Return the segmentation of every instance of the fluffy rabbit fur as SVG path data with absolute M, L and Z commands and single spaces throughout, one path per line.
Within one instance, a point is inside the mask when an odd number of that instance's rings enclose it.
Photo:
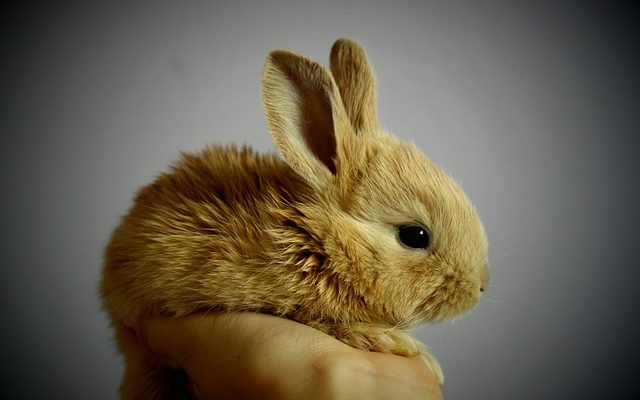
M 122 388 L 122 398 L 160 398 L 173 396 L 171 368 L 137 345 L 121 321 L 156 314 L 179 316 L 199 311 L 254 311 L 282 316 L 317 328 L 356 348 L 409 356 L 421 355 L 442 383 L 443 377 L 439 365 L 407 331 L 419 324 L 455 317 L 470 309 L 477 301 L 487 282 L 487 241 L 477 213 L 457 183 L 425 157 L 413 144 L 405 143 L 382 131 L 377 120 L 375 79 L 364 50 L 351 40 L 339 39 L 331 49 L 330 70 L 291 51 L 277 50 L 269 54 L 263 73 L 263 102 L 269 130 L 282 159 L 272 154 L 257 154 L 246 148 L 213 145 L 196 154 L 184 154 L 173 167 L 139 192 L 132 208 L 115 231 L 107 249 L 101 291 L 127 363 Z M 400 241 L 398 227 L 415 223 L 427 229 L 431 239 L 427 248 L 412 249 Z

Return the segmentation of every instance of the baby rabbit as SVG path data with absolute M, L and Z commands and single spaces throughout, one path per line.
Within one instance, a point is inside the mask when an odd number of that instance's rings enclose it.
M 416 147 L 382 131 L 376 117 L 376 91 L 374 75 L 364 50 L 352 40 L 340 39 L 331 47 L 330 70 L 292 51 L 276 50 L 268 55 L 263 73 L 263 102 L 269 131 L 282 159 L 275 154 L 257 154 L 247 148 L 212 145 L 196 154 L 184 154 L 173 167 L 139 192 L 132 207 L 114 234 L 106 250 L 101 292 L 116 331 L 119 345 L 127 364 L 121 391 L 123 398 L 168 398 L 176 387 L 170 366 L 137 344 L 121 321 L 157 314 L 179 316 L 200 311 L 238 312 L 253 311 L 285 317 L 319 329 L 356 348 L 408 356 L 420 355 L 442 383 L 443 374 L 436 360 L 407 332 L 419 324 L 456 317 L 474 306 L 488 281 L 486 236 L 476 211 L 458 184 L 423 155 Z

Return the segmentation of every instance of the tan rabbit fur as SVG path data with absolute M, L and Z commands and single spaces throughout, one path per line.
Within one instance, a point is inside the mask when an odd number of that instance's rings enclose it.
M 170 397 L 171 377 L 162 361 L 140 349 L 120 321 L 155 314 L 178 316 L 200 311 L 257 311 L 286 317 L 320 329 L 356 348 L 406 355 L 421 355 L 442 381 L 440 365 L 406 332 L 418 324 L 452 318 L 472 308 L 487 283 L 487 241 L 477 213 L 459 186 L 412 145 L 381 131 L 376 116 L 376 93 L 374 75 L 363 49 L 351 40 L 339 39 L 331 50 L 331 71 L 291 51 L 277 50 L 268 56 L 263 75 L 263 100 L 269 131 L 281 156 L 257 154 L 246 148 L 211 146 L 196 154 L 184 154 L 172 168 L 138 193 L 133 207 L 114 233 L 106 252 L 102 289 L 105 305 L 118 332 L 119 345 L 128 363 L 122 388 L 122 398 Z M 421 249 L 410 248 L 400 242 L 398 227 L 409 224 L 424 226 L 430 234 L 429 246 Z

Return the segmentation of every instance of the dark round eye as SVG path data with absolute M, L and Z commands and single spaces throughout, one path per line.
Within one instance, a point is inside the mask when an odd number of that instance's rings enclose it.
M 430 240 L 429 234 L 427 230 L 423 227 L 419 225 L 403 225 L 398 228 L 398 236 L 401 242 L 405 245 L 411 248 L 420 249 L 425 249 L 429 246 Z

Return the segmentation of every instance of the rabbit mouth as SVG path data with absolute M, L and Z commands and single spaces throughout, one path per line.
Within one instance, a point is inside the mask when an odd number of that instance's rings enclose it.
M 478 301 L 480 292 L 478 285 L 466 279 L 450 275 L 443 278 L 442 283 L 422 301 L 416 309 L 416 314 L 422 316 L 424 322 L 437 322 L 457 317 L 473 308 Z

